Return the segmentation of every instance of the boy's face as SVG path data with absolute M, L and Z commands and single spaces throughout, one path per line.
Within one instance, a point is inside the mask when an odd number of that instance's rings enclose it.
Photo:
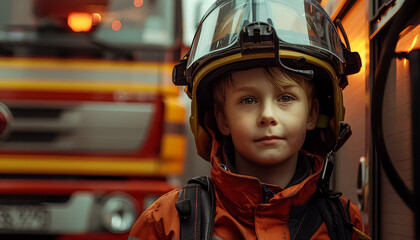
M 292 80 L 287 86 L 282 86 L 283 90 L 272 84 L 261 67 L 245 71 L 232 73 L 232 84 L 227 84 L 225 94 L 225 103 L 223 111 L 216 111 L 216 117 L 219 130 L 225 135 L 231 135 L 235 150 L 235 161 L 250 161 L 254 164 L 265 165 L 273 165 L 285 162 L 291 159 L 297 159 L 297 155 L 304 142 L 307 130 L 311 130 L 315 127 L 317 120 L 317 111 L 309 111 L 308 97 L 304 89 Z

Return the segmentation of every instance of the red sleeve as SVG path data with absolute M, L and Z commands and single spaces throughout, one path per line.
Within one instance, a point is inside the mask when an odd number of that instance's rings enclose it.
M 179 218 L 175 206 L 178 197 L 179 189 L 170 192 L 166 194 L 161 197 L 147 209 L 141 215 L 133 226 L 129 235 L 129 240 L 150 240 L 179 239 Z

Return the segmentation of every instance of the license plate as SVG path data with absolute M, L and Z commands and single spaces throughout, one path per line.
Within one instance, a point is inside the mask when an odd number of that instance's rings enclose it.
M 44 207 L 40 206 L 10 206 L 2 205 L 0 208 L 0 230 L 21 231 L 35 231 L 46 230 L 49 225 L 49 220 L 50 218 L 49 213 Z

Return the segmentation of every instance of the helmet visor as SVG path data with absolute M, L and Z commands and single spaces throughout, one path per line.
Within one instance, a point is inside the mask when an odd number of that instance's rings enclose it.
M 298 48 L 305 52 L 305 49 L 331 54 L 344 63 L 344 60 L 340 38 L 334 25 L 325 10 L 314 0 L 224 0 L 216 2 L 203 18 L 198 28 L 191 47 L 191 52 L 188 64 L 188 68 L 199 59 L 209 54 L 239 46 L 239 38 L 241 30 L 253 23 L 265 23 L 272 26 L 275 30 L 276 34 L 281 46 L 286 47 L 293 44 L 294 49 Z

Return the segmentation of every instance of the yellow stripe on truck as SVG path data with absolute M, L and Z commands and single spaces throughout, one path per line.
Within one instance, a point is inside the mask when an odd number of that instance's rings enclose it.
M 164 114 L 164 131 L 161 142 L 161 148 L 162 164 L 159 170 L 161 174 L 173 174 L 177 175 L 182 173 L 183 169 L 186 152 L 186 142 L 185 127 L 186 111 L 184 105 L 179 97 L 169 97 L 164 100 L 165 105 Z
M 86 72 L 98 72 L 98 70 L 108 72 L 119 72 L 123 71 L 144 72 L 150 71 L 151 72 L 158 70 L 171 72 L 174 65 L 173 63 L 144 62 L 129 62 L 123 61 L 119 62 L 111 61 L 105 61 L 73 59 L 55 59 L 29 58 L 0 58 L 0 67 L 10 69 L 25 69 L 47 70 L 52 70 L 56 71 L 61 69 L 78 71 L 82 70 Z
M 131 158 L 79 157 L 81 156 L 38 156 L 16 155 L 2 155 L 0 162 L 0 172 L 14 174 L 12 173 L 27 174 L 65 174 L 88 175 L 127 175 L 156 176 L 159 168 L 159 160 L 155 159 L 144 159 L 138 160 Z
M 42 79 L 33 79 L 33 78 L 28 81 L 28 79 L 18 79 L 14 78 L 13 81 L 6 79 L 0 79 L 0 87 L 2 90 L 9 89 L 29 90 L 56 91 L 109 91 L 111 92 L 121 90 L 133 92 L 158 92 L 158 85 L 156 84 L 137 82 L 131 82 L 117 81 L 113 82 L 107 81 L 87 81 L 82 79 L 75 81 L 76 80 L 58 81 L 46 81 Z
M 185 135 L 172 134 L 168 134 L 163 136 L 162 141 L 162 150 L 161 154 L 162 158 L 162 163 L 158 172 L 163 175 L 171 174 L 172 175 L 177 175 L 181 174 L 183 170 L 186 151 L 186 139 Z

